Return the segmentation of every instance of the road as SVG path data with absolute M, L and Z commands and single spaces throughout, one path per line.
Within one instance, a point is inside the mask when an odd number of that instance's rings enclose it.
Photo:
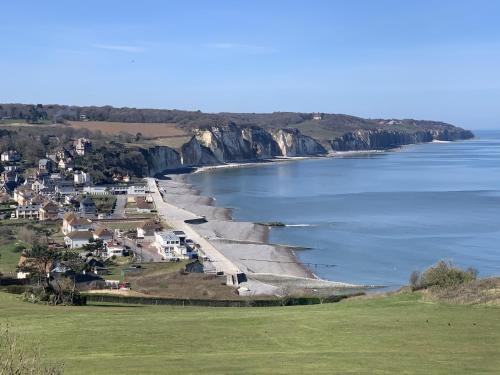
M 227 258 L 208 241 L 194 230 L 191 225 L 185 223 L 184 220 L 197 219 L 200 217 L 188 211 L 165 202 L 159 190 L 155 178 L 147 178 L 148 187 L 155 204 L 158 213 L 168 225 L 178 230 L 184 231 L 188 238 L 192 239 L 193 241 L 201 246 L 201 252 L 212 261 L 217 271 L 221 271 L 230 275 L 235 275 L 240 272 L 237 266 Z

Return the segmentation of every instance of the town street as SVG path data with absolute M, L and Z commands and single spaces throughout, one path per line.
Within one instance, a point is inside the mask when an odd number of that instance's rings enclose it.
M 217 271 L 221 271 L 226 274 L 235 275 L 240 272 L 237 266 L 228 259 L 208 241 L 194 230 L 191 225 L 184 222 L 185 220 L 196 219 L 200 218 L 200 217 L 188 211 L 165 202 L 159 190 L 155 178 L 147 178 L 148 188 L 154 201 L 159 216 L 176 230 L 180 230 L 184 231 L 188 238 L 192 239 L 193 241 L 201 246 L 201 252 L 212 261 Z

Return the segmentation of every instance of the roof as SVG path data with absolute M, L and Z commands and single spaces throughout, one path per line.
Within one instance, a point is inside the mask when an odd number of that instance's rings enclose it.
M 171 232 L 158 232 L 154 235 L 161 237 L 163 241 L 179 241 L 179 238 L 175 233 Z
M 89 225 L 93 222 L 90 219 L 86 218 L 77 217 L 73 212 L 67 212 L 63 217 L 63 219 L 67 221 L 70 225 Z
M 99 237 L 103 237 L 107 236 L 108 237 L 112 237 L 113 235 L 113 234 L 108 228 L 104 227 L 100 226 L 102 227 L 98 227 L 95 231 L 94 234 Z
M 161 229 L 161 224 L 154 222 L 156 221 L 150 220 L 148 220 L 144 222 L 139 226 L 137 227 L 143 230 L 152 230 Z
M 74 231 L 70 233 L 66 236 L 73 240 L 79 240 L 77 239 L 84 240 L 88 240 L 92 238 L 92 232 L 88 231 Z
M 70 221 L 76 218 L 76 214 L 75 216 L 74 212 L 68 212 L 64 214 L 63 219 L 69 222 Z
M 40 207 L 45 211 L 58 211 L 58 204 L 57 206 L 55 202 L 50 201 L 46 203 Z

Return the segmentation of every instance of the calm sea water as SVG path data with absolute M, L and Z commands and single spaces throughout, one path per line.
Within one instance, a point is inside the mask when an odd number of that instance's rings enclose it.
M 333 264 L 337 267 L 316 266 L 311 269 L 321 277 L 338 281 L 393 286 L 407 283 L 409 275 L 413 270 L 422 270 L 441 259 L 447 259 L 460 266 L 477 268 L 482 276 L 500 275 L 500 132 L 478 132 L 475 140 L 452 143 L 436 143 L 408 146 L 398 151 L 360 156 L 297 161 L 232 169 L 221 169 L 190 175 L 190 181 L 202 190 L 203 194 L 215 197 L 218 206 L 233 207 L 235 220 L 262 222 L 281 221 L 287 224 L 306 225 L 272 229 L 271 242 L 304 246 L 312 248 L 296 253 L 303 262 Z

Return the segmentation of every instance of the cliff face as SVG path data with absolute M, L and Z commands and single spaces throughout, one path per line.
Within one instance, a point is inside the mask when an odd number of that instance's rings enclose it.
M 213 126 L 196 129 L 192 138 L 178 150 L 163 145 L 141 150 L 149 165 L 149 174 L 153 175 L 169 169 L 191 166 L 215 165 L 230 162 L 238 162 L 262 160 L 280 156 L 308 156 L 325 154 L 326 150 L 320 143 L 309 137 L 303 135 L 295 129 L 281 129 L 269 131 L 259 127 L 240 127 L 232 125 L 225 126 Z
M 158 146 L 141 150 L 148 163 L 149 174 L 153 175 L 169 169 L 193 166 L 215 165 L 230 162 L 239 162 L 260 160 L 283 156 L 309 156 L 326 154 L 328 149 L 339 151 L 387 149 L 409 144 L 428 142 L 435 140 L 454 140 L 472 138 L 471 132 L 458 128 L 429 129 L 410 132 L 386 129 L 366 130 L 360 130 L 349 132 L 331 140 L 324 146 L 314 139 L 304 135 L 297 129 L 265 129 L 255 126 L 242 127 L 231 125 L 226 125 L 201 127 L 194 130 L 191 139 L 177 150 L 166 146 Z
M 398 147 L 404 145 L 428 142 L 435 140 L 452 141 L 472 138 L 473 134 L 469 131 L 458 128 L 435 130 L 426 130 L 411 132 L 407 132 L 392 130 L 385 130 L 381 129 L 373 130 L 360 130 L 346 133 L 340 137 L 330 140 L 329 145 L 332 150 L 339 151 L 364 150 L 383 150 Z

